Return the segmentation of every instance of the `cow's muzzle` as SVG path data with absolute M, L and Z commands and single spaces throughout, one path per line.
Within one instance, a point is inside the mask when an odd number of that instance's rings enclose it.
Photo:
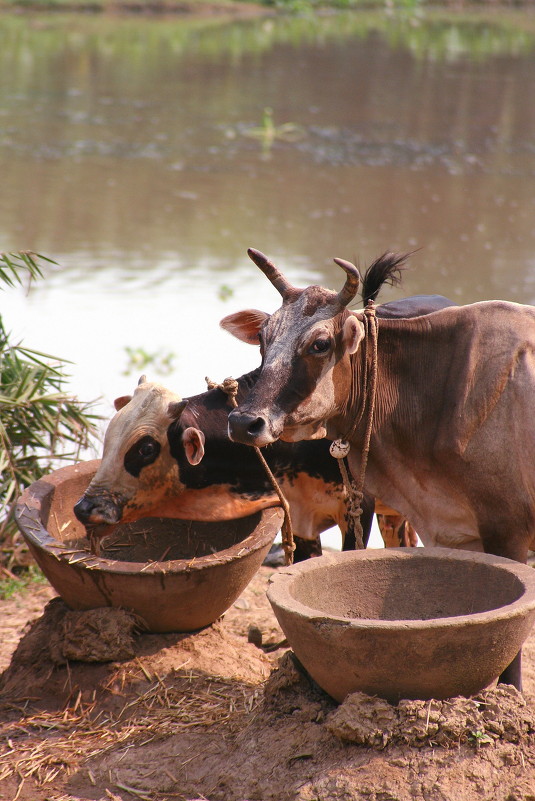
M 96 525 L 105 524 L 109 525 L 118 523 L 121 519 L 122 515 L 122 508 L 115 502 L 111 499 L 95 499 L 85 495 L 74 505 L 74 512 L 78 520 L 85 525 Z
M 265 418 L 236 409 L 230 413 L 228 420 L 228 432 L 231 440 L 244 444 L 260 447 L 275 441 L 278 437 L 273 435 L 271 428 Z

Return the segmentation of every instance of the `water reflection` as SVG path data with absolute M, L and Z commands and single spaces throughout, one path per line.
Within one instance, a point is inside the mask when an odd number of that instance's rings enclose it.
M 245 257 L 246 246 L 254 245 L 278 261 L 296 285 L 317 281 L 337 288 L 340 278 L 331 256 L 368 261 L 384 250 L 421 248 L 405 281 L 404 294 L 436 291 L 463 303 L 493 296 L 534 303 L 535 107 L 528 101 L 535 89 L 535 14 L 529 11 L 458 14 L 430 11 L 414 14 L 359 13 L 240 21 L 60 16 L 0 16 L 0 156 L 2 167 L 0 202 L 0 246 L 3 250 L 34 249 L 55 258 L 61 265 L 27 296 L 12 291 L 1 296 L 7 324 L 31 345 L 73 359 L 73 389 L 85 398 L 102 394 L 108 400 L 133 389 L 134 378 L 124 379 L 125 346 L 177 352 L 176 369 L 167 381 L 183 394 L 202 390 L 204 373 L 218 379 L 256 366 L 258 355 L 218 330 L 217 319 L 234 309 L 252 305 L 273 309 L 279 299 Z M 273 136 L 269 148 L 255 135 L 269 106 L 274 126 L 293 125 L 299 137 Z

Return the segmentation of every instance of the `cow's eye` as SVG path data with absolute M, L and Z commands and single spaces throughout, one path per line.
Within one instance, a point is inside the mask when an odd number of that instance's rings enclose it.
M 160 443 L 149 435 L 146 435 L 133 444 L 124 456 L 124 467 L 132 476 L 139 477 L 142 469 L 155 462 L 159 455 L 161 448 Z
M 139 445 L 139 453 L 142 457 L 146 458 L 150 458 L 155 454 L 156 450 L 156 443 L 151 441 L 146 441 Z
M 314 341 L 311 345 L 309 349 L 311 353 L 317 354 L 321 354 L 326 352 L 330 349 L 331 342 L 330 338 L 319 338 Z

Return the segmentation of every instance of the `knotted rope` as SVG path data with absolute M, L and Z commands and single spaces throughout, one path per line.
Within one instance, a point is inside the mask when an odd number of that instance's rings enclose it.
M 259 447 L 253 446 L 256 453 L 279 500 L 284 512 L 284 520 L 281 529 L 282 541 L 282 545 L 285 555 L 285 564 L 290 566 L 293 562 L 293 553 L 295 549 L 293 530 L 291 521 L 289 505 L 281 489 L 263 455 Z M 205 380 L 209 389 L 220 389 L 226 394 L 232 407 L 236 408 L 238 405 L 237 401 L 238 383 L 235 379 L 228 377 L 220 384 L 212 381 L 206 376 Z
M 347 503 L 348 517 L 353 523 L 356 545 L 359 550 L 364 548 L 361 518 L 362 512 L 363 489 L 368 459 L 375 407 L 377 376 L 378 325 L 374 301 L 369 301 L 364 311 L 364 322 L 365 330 L 364 345 L 365 349 L 364 358 L 363 401 L 359 412 L 346 436 L 331 443 L 330 452 L 333 457 L 338 459 L 340 469 L 347 493 Z M 345 460 L 351 447 L 350 440 L 364 415 L 367 406 L 366 426 L 361 458 L 361 466 L 358 480 L 354 481 L 350 476 Z M 368 352 L 371 348 L 371 365 Z

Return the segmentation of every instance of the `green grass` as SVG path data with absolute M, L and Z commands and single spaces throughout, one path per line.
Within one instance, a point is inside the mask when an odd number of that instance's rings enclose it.
M 301 14 L 325 9 L 350 10 L 384 10 L 414 11 L 425 7 L 460 8 L 457 0 L 398 0 L 0 0 L 0 11 L 19 10 L 51 12 L 56 11 L 73 12 L 112 13 L 123 12 L 131 14 L 150 14 L 197 13 L 204 14 L 211 9 L 220 11 L 226 9 L 239 12 L 240 6 L 258 6 L 259 10 L 269 8 L 279 11 Z M 461 6 L 465 11 L 469 8 L 509 8 L 529 7 L 534 0 L 466 0 Z
M 256 5 L 260 8 L 270 7 L 285 11 L 293 11 L 316 10 L 322 8 L 353 9 L 390 8 L 411 8 L 426 4 L 426 0 L 0 0 L 0 10 L 21 9 L 36 11 L 49 11 L 53 10 L 102 12 L 111 11 L 115 12 L 120 11 L 143 13 L 201 12 L 209 8 L 226 8 L 239 10 L 240 5 Z
M 37 566 L 31 565 L 19 574 L 13 574 L 0 580 L 0 600 L 7 600 L 18 594 L 24 593 L 25 594 L 37 587 L 49 584 L 46 578 Z
M 168 13 L 200 10 L 207 7 L 235 7 L 240 5 L 241 0 L 0 0 L 0 10 L 19 9 L 25 9 L 35 11 L 49 11 L 53 10 L 102 12 L 124 10 L 130 12 L 164 12 Z M 264 5 L 260 1 L 259 6 Z

